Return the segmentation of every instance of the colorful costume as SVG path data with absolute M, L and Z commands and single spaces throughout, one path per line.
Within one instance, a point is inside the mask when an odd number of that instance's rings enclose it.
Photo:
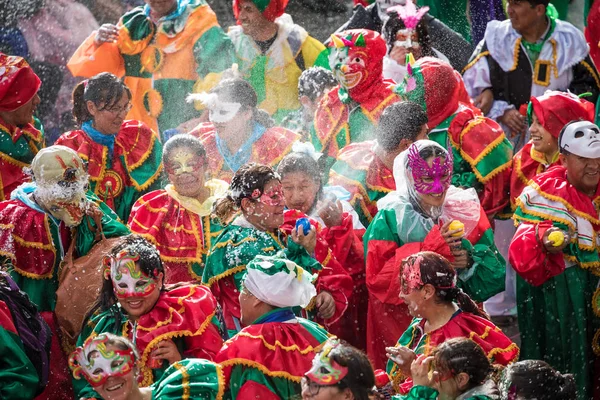
M 374 151 L 376 144 L 375 140 L 357 143 L 352 143 L 341 150 L 330 171 L 329 185 L 338 185 L 343 187 L 351 193 L 350 203 L 358 214 L 363 225 L 367 227 L 377 212 L 377 201 L 396 188 L 392 170 L 384 164 Z
M 222 400 L 225 391 L 223 370 L 220 365 L 207 360 L 195 358 L 190 358 L 175 363 L 168 368 L 159 380 L 152 385 L 152 400 L 168 400 L 193 399 Z
M 421 105 L 428 115 L 429 138 L 448 150 L 452 149 L 454 162 L 452 184 L 458 187 L 475 188 L 478 193 L 481 204 L 487 215 L 491 216 L 502 210 L 509 203 L 508 192 L 513 152 L 511 144 L 506 138 L 500 126 L 493 121 L 480 115 L 479 109 L 472 107 L 459 74 L 446 63 L 438 59 L 425 57 L 418 60 L 409 68 L 405 81 L 398 86 L 397 91 L 406 99 Z
M 330 65 L 340 85 L 331 90 L 321 101 L 315 114 L 315 121 L 311 134 L 311 140 L 317 151 L 322 152 L 330 158 L 330 167 L 340 150 L 351 143 L 372 139 L 381 114 L 387 106 L 398 101 L 399 97 L 390 88 L 391 82 L 385 82 L 382 75 L 383 59 L 387 51 L 385 40 L 376 32 L 365 30 L 351 30 L 332 35 Z
M 239 22 L 239 0 L 235 0 L 233 6 L 234 12 L 239 25 L 229 28 L 228 35 L 233 43 L 235 50 L 235 56 L 241 77 L 249 82 L 255 90 L 258 96 L 258 108 L 265 110 L 278 122 L 282 121 L 285 116 L 301 107 L 298 98 L 298 79 L 304 70 L 314 66 L 328 67 L 327 54 L 324 45 L 312 37 L 301 27 L 293 22 L 289 15 L 283 15 L 287 1 L 277 0 L 264 1 L 254 0 L 253 2 L 266 18 L 278 25 L 278 30 L 274 38 L 268 41 L 258 43 L 244 33 L 243 28 Z
M 519 275 L 517 282 L 517 297 L 518 317 L 522 343 L 522 358 L 544 360 L 561 372 L 574 374 L 578 388 L 578 400 L 592 398 L 592 368 L 596 355 L 600 355 L 600 346 L 598 329 L 600 307 L 598 303 L 599 261 L 597 238 L 600 227 L 600 221 L 596 205 L 600 199 L 600 190 L 591 198 L 578 191 L 567 180 L 565 166 L 555 166 L 533 178 L 516 200 L 515 221 L 520 223 L 510 247 L 509 260 Z M 570 233 L 573 238 L 562 253 L 552 254 L 546 252 L 541 242 L 546 231 L 553 226 Z
M 214 239 L 218 236 L 222 229 L 221 225 L 211 217 L 210 212 L 216 197 L 223 195 L 227 188 L 227 183 L 219 180 L 211 180 L 206 183 L 206 187 L 210 188 L 212 194 L 202 205 L 198 200 L 180 195 L 176 191 L 173 185 L 169 185 L 163 190 L 159 190 L 149 193 L 138 199 L 132 208 L 128 224 L 131 230 L 149 240 L 157 247 L 166 270 L 167 283 L 195 281 L 200 282 L 206 260 L 206 256 Z
M 518 360 L 519 354 L 519 347 L 503 334 L 501 330 L 488 320 L 472 314 L 458 310 L 445 325 L 428 333 L 425 333 L 425 319 L 415 318 L 399 339 L 396 347 L 404 346 L 413 350 L 417 355 L 421 354 L 430 355 L 432 350 L 438 345 L 449 339 L 460 337 L 469 338 L 479 345 L 492 363 L 505 366 Z M 391 376 L 395 388 L 401 393 L 405 394 L 412 388 L 412 380 L 403 376 L 393 361 L 389 360 L 387 366 L 387 372 Z
M 109 309 L 92 317 L 88 322 L 78 341 L 78 347 L 88 338 L 104 332 L 126 337 L 136 344 L 140 357 L 138 364 L 140 371 L 139 386 L 148 386 L 162 377 L 168 367 L 164 361 L 158 368 L 152 368 L 150 364 L 151 353 L 161 340 L 171 339 L 176 343 L 183 358 L 200 358 L 212 360 L 222 346 L 219 324 L 216 316 L 218 304 L 208 288 L 196 285 L 185 285 L 161 291 L 160 297 L 150 312 L 141 316 L 135 324 L 131 322 L 120 306 L 116 304 Z M 77 398 L 98 396 L 87 382 L 73 381 Z
M 489 380 L 481 385 L 475 387 L 460 395 L 457 399 L 462 400 L 496 400 L 500 398 L 498 390 L 495 383 L 491 380 Z M 392 397 L 393 400 L 437 400 L 439 395 L 438 391 L 432 387 L 424 386 L 413 386 L 405 396 L 399 395 Z
M 199 115 L 192 105 L 185 102 L 188 93 L 210 89 L 218 81 L 221 72 L 230 67 L 233 61 L 233 48 L 230 41 L 218 24 L 215 14 L 203 0 L 177 0 L 177 8 L 173 13 L 160 19 L 157 23 L 150 18 L 150 6 L 137 7 L 122 16 L 118 24 L 119 36 L 116 43 L 105 43 L 95 46 L 95 32 L 81 45 L 67 64 L 73 75 L 89 78 L 101 72 L 111 72 L 120 77 L 125 76 L 125 84 L 131 89 L 133 107 L 127 118 L 142 121 L 158 132 L 173 128 Z
M 114 136 L 102 134 L 93 128 L 91 121 L 85 122 L 81 129 L 65 133 L 59 137 L 56 143 L 70 148 L 76 151 L 82 159 L 88 163 L 88 173 L 90 177 L 90 189 L 116 212 L 122 221 L 127 221 L 134 202 L 145 193 L 157 189 L 160 184 L 158 179 L 162 170 L 162 146 L 156 133 L 139 121 L 130 120 L 123 123 L 119 132 Z
M 596 69 L 589 56 L 589 49 L 581 31 L 569 23 L 549 17 L 548 29 L 541 43 L 529 44 L 512 26 L 510 20 L 501 21 L 491 21 L 487 26 L 485 37 L 473 54 L 471 61 L 463 71 L 465 84 L 471 97 L 475 99 L 483 90 L 491 88 L 494 96 L 494 102 L 488 116 L 495 119 L 502 116 L 507 109 L 514 108 L 519 110 L 521 106 L 527 103 L 531 96 L 541 96 L 548 90 L 569 91 L 576 94 L 591 92 L 593 95 L 590 100 L 595 102 L 600 91 L 600 80 Z
M 253 162 L 270 166 L 274 168 L 286 155 L 292 151 L 292 145 L 301 137 L 297 134 L 284 128 L 276 127 L 267 129 L 257 122 L 255 122 L 252 135 L 236 154 L 232 155 L 226 145 L 219 137 L 213 123 L 204 123 L 188 134 L 199 138 L 205 147 L 209 164 L 207 170 L 211 172 L 211 177 L 230 182 L 235 172 L 243 165 L 249 162 Z

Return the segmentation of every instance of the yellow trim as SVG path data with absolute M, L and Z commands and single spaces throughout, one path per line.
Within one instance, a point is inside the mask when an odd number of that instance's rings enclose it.
M 254 368 L 258 370 L 265 375 L 277 378 L 283 378 L 296 383 L 300 383 L 302 376 L 295 376 L 287 372 L 283 371 L 271 371 L 266 367 L 254 361 L 241 358 L 234 358 L 219 363 L 224 367 L 232 367 L 238 365 Z
M 592 343 L 592 348 L 595 355 L 600 356 L 600 330 L 597 330 L 593 338 Z
M 224 278 L 237 273 L 245 270 L 246 269 L 246 265 L 241 265 L 236 267 L 229 269 L 226 271 L 209 279 L 205 284 L 208 288 L 209 287 L 214 283 Z
M 523 201 L 519 197 L 515 201 L 518 207 L 521 207 L 521 210 L 526 214 L 541 218 L 545 220 L 549 220 L 566 225 L 567 226 L 574 231 L 576 231 L 576 225 L 566 219 L 561 218 L 551 214 L 547 214 L 537 211 L 532 210 L 524 205 Z M 518 220 L 523 218 L 515 214 L 515 219 Z M 530 220 L 535 222 L 536 224 L 541 221 Z
M 487 355 L 488 359 L 492 359 L 496 354 L 509 352 L 514 350 L 516 349 L 517 350 L 517 354 L 516 355 L 513 359 L 513 361 L 518 359 L 520 352 L 520 350 L 518 346 L 514 343 L 512 343 L 512 344 L 505 348 L 504 349 L 500 348 L 493 348 Z
M 594 293 L 592 299 L 592 307 L 594 314 L 598 317 L 600 317 L 600 288 L 597 288 Z
M 223 400 L 224 395 L 225 391 L 226 385 L 225 377 L 222 365 L 218 364 L 215 363 L 215 367 L 217 372 L 218 386 L 218 392 L 215 400 Z
M 144 331 L 149 332 L 153 331 L 163 326 L 170 324 L 172 321 L 173 313 L 176 312 L 182 315 L 185 311 L 185 307 L 183 305 L 184 300 L 190 297 L 194 294 L 196 290 L 195 290 L 194 286 L 189 286 L 189 293 L 186 295 L 178 298 L 177 303 L 182 307 L 178 310 L 173 309 L 175 308 L 169 307 L 169 316 L 166 320 L 157 322 L 156 326 L 150 327 L 145 327 L 138 324 L 137 329 Z
M 522 38 L 520 37 L 516 40 L 513 53 L 513 65 L 509 72 L 515 71 L 518 65 L 518 60 Z
M 28 167 L 31 165 L 17 160 L 11 157 L 4 153 L 1 153 L 0 151 L 0 159 L 8 163 L 16 166 L 21 168 Z
M 598 76 L 597 72 L 589 63 L 584 60 L 580 61 L 580 62 L 590 73 L 593 77 L 595 81 L 598 88 L 600 88 L 600 79 Z
M 214 253 L 214 250 L 218 248 L 222 248 L 228 246 L 235 247 L 239 246 L 243 243 L 250 241 L 255 242 L 257 241 L 257 239 L 252 237 L 247 237 L 234 244 L 232 240 L 217 243 L 212 250 Z
M 543 197 L 549 200 L 559 202 L 563 204 L 567 209 L 568 211 L 573 213 L 590 222 L 593 224 L 600 225 L 600 220 L 595 218 L 590 215 L 578 210 L 565 200 L 560 197 L 552 195 L 541 190 L 540 186 L 534 182 L 531 182 L 530 185 L 532 187 Z
M 176 362 L 171 365 L 174 367 L 181 373 L 182 379 L 182 391 L 183 391 L 181 399 L 184 400 L 188 400 L 190 397 L 190 384 L 189 373 L 188 373 L 186 368 L 182 365 L 177 362 Z
M 534 71 L 533 76 L 533 82 L 538 85 L 543 86 L 547 86 L 549 85 L 552 73 L 552 70 L 554 67 L 550 61 L 542 60 L 538 59 L 535 63 Z M 540 69 L 542 65 L 547 65 L 546 78 L 544 81 L 538 80 Z
M 309 345 L 306 349 L 299 349 L 298 345 L 294 344 L 290 346 L 286 346 L 282 344 L 277 340 L 273 345 L 267 342 L 263 335 L 255 336 L 243 331 L 240 332 L 238 332 L 236 336 L 247 337 L 247 338 L 261 340 L 264 346 L 268 349 L 272 351 L 276 351 L 277 349 L 281 349 L 287 352 L 297 351 L 301 354 L 305 355 L 312 352 L 315 352 L 316 350 L 313 346 Z M 231 342 L 231 338 L 228 342 Z
M 475 65 L 481 58 L 489 55 L 491 53 L 488 51 L 484 51 L 477 55 L 475 59 L 467 64 L 463 69 L 461 73 L 462 74 L 463 74 L 469 69 Z

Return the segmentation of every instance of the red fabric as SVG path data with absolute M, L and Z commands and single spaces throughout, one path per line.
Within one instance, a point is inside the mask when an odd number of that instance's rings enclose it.
M 41 85 L 41 81 L 22 57 L 14 56 L 9 56 L 0 52 L 0 111 L 5 112 L 11 112 L 16 110 L 30 101 L 38 91 Z
M 262 10 L 257 6 L 259 10 L 266 19 L 272 22 L 279 17 L 284 13 L 287 6 L 289 0 L 270 0 L 267 6 Z M 233 5 L 233 12 L 238 24 L 240 24 L 239 18 L 240 8 L 240 0 L 234 0 Z M 256 5 L 255 1 L 252 2 Z
M 532 104 L 534 112 L 541 124 L 553 137 L 558 138 L 560 132 L 565 125 L 574 120 L 586 120 L 590 122 L 594 122 L 595 116 L 595 108 L 594 104 L 573 94 L 569 93 L 554 91 L 550 91 L 537 98 L 532 96 L 530 100 Z
M 209 287 L 222 308 L 223 315 L 227 330 L 237 331 L 238 328 L 235 326 L 233 318 L 235 317 L 239 320 L 241 317 L 241 313 L 239 301 L 239 293 L 234 280 L 234 275 L 230 275 L 220 279 Z
M 542 243 L 543 236 L 547 230 L 553 226 L 552 221 L 545 221 L 536 225 L 525 223 L 520 224 L 510 245 L 509 250 L 509 261 L 515 270 L 525 281 L 534 286 L 540 286 L 549 279 L 562 273 L 565 268 L 564 258 L 562 253 L 553 254 L 546 252 Z
M 593 2 L 590 8 L 587 19 L 587 24 L 585 28 L 585 36 L 590 48 L 590 55 L 595 65 L 600 65 L 600 3 L 596 2 Z
M 240 389 L 238 393 L 237 398 L 244 399 L 269 400 L 280 400 L 280 397 L 276 395 L 272 392 L 265 386 L 258 383 L 254 381 L 246 381 Z
M 6 330 L 18 336 L 18 333 L 15 326 L 9 309 L 5 302 L 0 300 L 0 326 Z

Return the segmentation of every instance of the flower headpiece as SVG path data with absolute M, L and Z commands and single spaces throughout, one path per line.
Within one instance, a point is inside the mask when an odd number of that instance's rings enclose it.
M 429 10 L 429 7 L 425 6 L 417 9 L 415 4 L 411 0 L 407 0 L 406 3 L 407 4 L 390 7 L 387 11 L 388 14 L 392 12 L 396 12 L 405 25 L 406 29 L 412 30 L 415 29 L 422 18 Z
M 306 377 L 312 381 L 321 385 L 334 385 L 340 382 L 348 373 L 348 367 L 341 366 L 332 358 L 330 356 L 331 351 L 335 349 L 341 345 L 339 341 L 335 339 L 329 339 L 325 344 L 321 352 L 314 357 L 312 367 L 306 374 Z

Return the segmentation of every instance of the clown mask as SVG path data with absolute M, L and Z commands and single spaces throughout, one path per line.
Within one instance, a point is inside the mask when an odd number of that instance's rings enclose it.
M 156 280 L 145 273 L 141 271 L 137 263 L 140 258 L 138 254 L 131 253 L 127 250 L 123 250 L 114 257 L 105 257 L 104 262 L 106 279 L 110 278 L 112 280 L 114 293 L 120 301 L 133 298 L 145 298 L 154 292 L 157 288 L 158 284 Z
M 348 367 L 340 366 L 334 359 L 330 357 L 331 351 L 340 345 L 337 340 L 328 340 L 325 344 L 322 351 L 313 359 L 312 368 L 306 373 L 306 377 L 310 380 L 320 385 L 328 386 L 337 384 L 348 374 Z
M 414 187 L 417 192 L 422 195 L 441 195 L 447 190 L 451 183 L 453 166 L 453 159 L 450 152 L 444 161 L 440 156 L 432 157 L 431 165 L 421 157 L 417 146 L 414 143 L 409 149 L 408 160 L 408 164 L 411 171 L 414 182 Z
M 107 345 L 108 337 L 104 335 L 99 336 L 87 339 L 83 346 L 76 349 L 71 355 L 69 359 L 69 365 L 75 378 L 79 380 L 82 376 L 94 387 L 98 387 L 103 385 L 110 377 L 121 377 L 126 375 L 132 371 L 135 365 L 135 356 L 132 349 L 122 350 L 116 349 L 115 346 Z M 110 351 L 107 346 L 111 346 Z
M 366 69 L 366 64 L 367 54 L 358 50 L 351 51 L 353 50 L 350 48 L 345 47 L 343 48 L 337 48 L 331 52 L 329 59 L 329 63 L 336 79 L 342 87 L 349 91 L 356 87 L 368 76 L 368 72 Z

